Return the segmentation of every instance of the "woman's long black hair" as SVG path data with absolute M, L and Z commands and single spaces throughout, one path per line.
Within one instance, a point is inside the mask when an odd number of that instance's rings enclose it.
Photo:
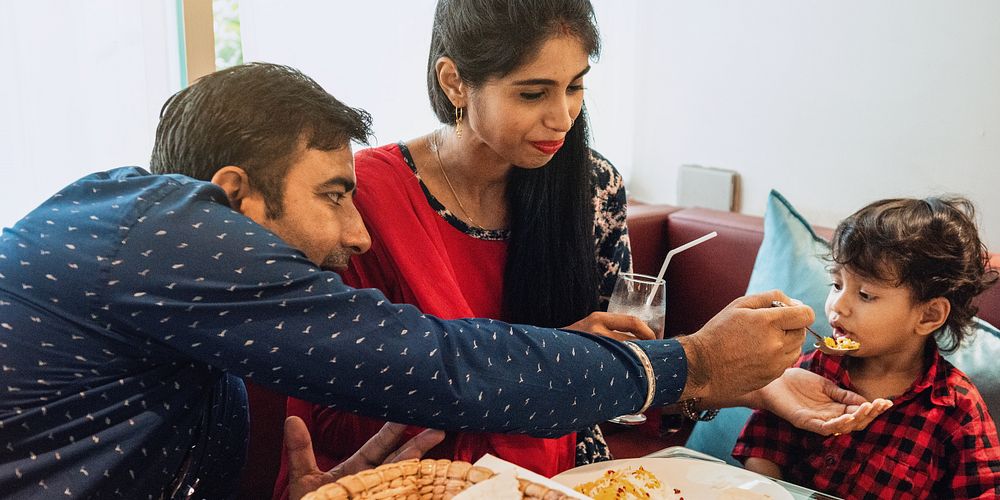
M 597 265 L 594 232 L 593 177 L 590 165 L 585 111 L 581 113 L 567 135 L 563 146 L 543 169 L 512 169 L 506 191 L 510 214 L 510 236 L 504 279 L 503 308 L 507 321 L 554 327 L 566 326 L 596 310 L 599 303 L 600 272 Z
M 597 264 L 594 226 L 593 175 L 591 166 L 586 113 L 581 110 L 562 147 L 545 167 L 536 169 L 514 168 L 509 175 L 506 196 L 509 206 L 510 237 L 504 278 L 503 301 L 504 320 L 514 322 L 556 327 L 566 326 L 598 309 L 601 274 Z M 578 38 L 592 58 L 599 54 L 599 37 L 592 6 L 588 0 L 438 0 L 429 55 L 427 81 L 432 107 L 442 123 L 455 124 L 454 107 L 438 83 L 435 68 L 438 58 L 445 56 L 453 60 L 464 83 L 474 88 L 492 78 L 504 77 L 529 60 L 550 37 L 567 33 Z

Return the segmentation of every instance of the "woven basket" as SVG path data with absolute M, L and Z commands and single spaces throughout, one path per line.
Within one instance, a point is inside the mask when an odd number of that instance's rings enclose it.
M 390 499 L 427 500 L 447 500 L 470 486 L 494 476 L 494 472 L 487 468 L 475 466 L 465 461 L 437 460 L 428 459 L 420 460 L 415 459 L 384 465 L 341 478 L 335 482 L 327 484 L 304 496 L 302 500 Z M 549 500 L 561 500 L 569 498 L 562 493 L 519 478 L 519 487 L 526 499 Z

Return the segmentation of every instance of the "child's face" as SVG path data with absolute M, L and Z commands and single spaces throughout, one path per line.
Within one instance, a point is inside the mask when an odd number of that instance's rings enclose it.
M 860 348 L 847 355 L 858 357 L 871 357 L 889 354 L 921 352 L 927 337 L 917 333 L 916 328 L 922 313 L 908 288 L 862 278 L 845 267 L 838 267 L 831 272 L 831 287 L 825 306 L 825 311 L 832 327 L 834 337 L 846 336 L 860 343 Z

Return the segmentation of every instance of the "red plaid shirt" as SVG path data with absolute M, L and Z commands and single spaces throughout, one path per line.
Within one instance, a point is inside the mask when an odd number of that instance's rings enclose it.
M 996 427 L 978 391 L 965 374 L 943 359 L 931 342 L 928 349 L 929 370 L 902 395 L 892 399 L 894 406 L 871 423 L 866 430 L 837 436 L 823 436 L 798 429 L 769 412 L 755 411 L 734 447 L 733 456 L 742 462 L 751 457 L 765 458 L 777 464 L 785 480 L 850 499 L 971 498 L 1000 498 L 1000 449 Z M 799 365 L 838 383 L 841 387 L 852 388 L 850 378 L 839 357 L 827 356 L 817 351 L 800 357 Z

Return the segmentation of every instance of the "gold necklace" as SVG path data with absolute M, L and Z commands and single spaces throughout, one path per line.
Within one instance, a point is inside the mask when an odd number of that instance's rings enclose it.
M 466 218 L 471 223 L 473 227 L 480 229 L 485 229 L 471 217 L 469 210 L 464 206 L 447 174 L 446 170 L 440 156 L 438 139 L 440 131 L 440 128 L 432 134 L 431 139 L 428 140 L 429 149 L 435 154 L 436 160 L 446 182 L 452 194 Z

